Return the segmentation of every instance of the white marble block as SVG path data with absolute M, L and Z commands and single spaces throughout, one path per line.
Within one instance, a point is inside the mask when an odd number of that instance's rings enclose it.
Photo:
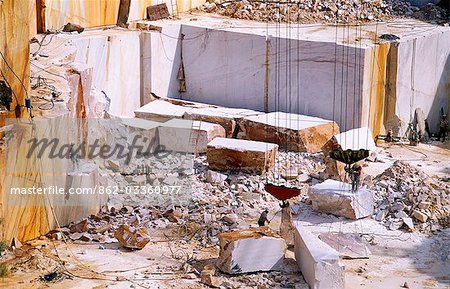
M 281 237 L 274 233 L 267 227 L 262 227 L 258 228 L 253 228 L 245 230 L 223 233 L 219 235 L 220 247 L 219 259 L 217 265 L 220 270 L 226 273 L 233 274 L 262 271 L 270 271 L 278 268 L 284 258 L 286 247 L 286 243 Z
M 216 138 L 207 145 L 207 157 L 210 169 L 219 171 L 228 170 L 240 171 L 241 170 L 249 171 L 257 173 L 262 173 L 271 169 L 274 167 L 276 154 L 278 149 L 278 145 L 270 143 L 251 141 L 237 139 L 221 138 Z
M 294 244 L 295 258 L 304 278 L 309 285 L 311 289 L 345 289 L 345 268 L 341 263 L 339 253 L 328 245 L 299 225 L 297 223 L 294 235 Z
M 308 194 L 312 202 L 312 205 L 315 210 L 326 213 L 330 213 L 338 216 L 342 216 L 354 220 L 366 217 L 372 215 L 374 206 L 373 193 L 365 187 L 361 187 L 356 192 L 352 192 L 350 184 L 328 179 L 328 180 L 310 187 Z

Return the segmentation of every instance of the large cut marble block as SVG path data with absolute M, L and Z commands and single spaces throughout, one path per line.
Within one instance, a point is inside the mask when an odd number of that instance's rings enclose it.
M 223 233 L 219 235 L 220 249 L 219 257 L 217 265 L 220 270 L 226 273 L 233 274 L 262 271 L 268 271 L 280 268 L 280 264 L 283 260 L 286 249 L 286 243 L 281 237 L 270 231 L 269 227 L 261 227 L 259 228 L 253 228 L 245 230 Z
M 258 173 L 262 173 L 271 169 L 274 167 L 276 155 L 278 149 L 278 145 L 270 143 L 224 138 L 216 138 L 207 145 L 207 157 L 210 169 L 219 171 L 228 170 L 240 171 L 241 170 Z
M 311 289 L 345 289 L 345 267 L 341 264 L 340 255 L 337 251 L 325 243 L 301 226 L 297 225 L 294 231 L 294 244 L 295 258 L 304 278 L 309 285 Z
M 311 198 L 313 208 L 318 211 L 344 217 L 355 220 L 369 216 L 373 214 L 374 204 L 373 193 L 365 187 L 359 188 L 356 192 L 352 192 L 350 184 L 328 179 L 328 180 L 310 187 L 308 193 L 310 200 Z
M 218 137 L 225 137 L 225 129 L 221 126 L 217 124 L 201 121 L 195 121 L 174 119 L 164 123 L 163 125 L 158 128 L 159 144 L 165 147 L 166 150 L 172 151 L 194 153 L 205 153 L 207 150 L 207 144 L 215 138 Z
M 187 111 L 184 117 L 188 119 L 205 121 L 219 124 L 225 128 L 227 137 L 231 137 L 236 134 L 237 134 L 236 125 L 239 120 L 245 117 L 250 116 L 262 115 L 262 113 L 251 110 L 220 107 L 215 106 L 211 106 L 207 107 L 201 108 L 195 110 Z
M 339 132 L 339 127 L 332 121 L 309 116 L 279 112 L 272 112 L 274 113 L 263 114 L 255 116 L 246 117 L 239 121 L 239 125 L 243 133 L 245 139 L 269 142 L 276 143 L 282 148 L 294 151 L 301 151 L 313 153 L 319 152 L 325 143 L 331 138 L 335 132 Z

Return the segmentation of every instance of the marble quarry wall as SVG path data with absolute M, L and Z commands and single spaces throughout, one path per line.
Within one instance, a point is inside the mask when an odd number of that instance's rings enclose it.
M 143 48 L 151 51 L 151 74 L 158 78 L 152 77 L 150 85 L 146 79 L 143 85 L 158 95 L 214 104 L 227 107 L 243 108 L 262 111 L 266 108 L 271 112 L 276 111 L 309 115 L 337 121 L 344 131 L 362 125 L 362 120 L 353 116 L 360 112 L 363 96 L 363 84 L 366 49 L 327 42 L 306 41 L 269 36 L 267 41 L 265 35 L 211 29 L 192 26 L 182 25 L 181 28 L 163 27 L 163 34 L 149 31 L 152 47 Z M 178 71 L 181 63 L 181 49 L 183 53 L 183 63 L 186 82 L 186 92 L 179 93 Z M 185 40 L 179 40 L 182 33 Z
M 447 110 L 450 84 L 449 56 L 450 50 L 449 39 L 450 29 L 438 30 L 434 29 L 416 36 L 399 31 L 406 34 L 397 43 L 377 40 L 374 44 L 374 33 L 368 30 L 365 44 L 358 44 L 355 36 L 336 43 L 332 34 L 328 40 L 319 40 L 306 36 L 299 38 L 295 35 L 266 35 L 257 29 L 213 29 L 185 24 L 162 26 L 162 33 L 145 31 L 145 38 L 150 40 L 142 48 L 151 60 L 146 69 L 152 74 L 142 81 L 146 91 L 151 91 L 158 95 L 214 104 L 229 107 L 236 107 L 264 111 L 279 111 L 309 115 L 336 121 L 343 131 L 364 126 L 370 127 L 374 136 L 392 129 L 399 134 L 404 133 L 415 109 L 420 106 L 428 119 L 432 130 L 437 124 L 440 108 Z M 179 92 L 179 71 L 182 55 L 186 92 Z
M 426 37 L 419 37 L 399 43 L 397 55 L 398 60 L 397 79 L 395 89 L 395 101 L 396 114 L 402 122 L 402 129 L 405 130 L 410 119 L 414 117 L 414 110 L 418 107 L 422 108 L 425 116 L 428 120 L 431 132 L 437 133 L 439 129 L 438 124 L 440 116 L 439 112 L 442 107 L 448 115 L 450 107 L 450 33 L 435 33 Z
M 5 59 L 0 57 L 0 69 L 3 75 L 1 78 L 7 80 L 12 89 L 15 93 L 17 100 L 13 96 L 13 101 L 11 105 L 12 112 L 0 111 L 0 128 L 5 125 L 5 118 L 15 117 L 14 108 L 17 104 L 23 105 L 26 97 L 26 92 L 29 88 L 29 21 L 28 16 L 30 5 L 28 1 L 14 0 L 4 1 L 0 6 L 0 25 L 1 29 L 0 38 L 0 51 Z M 11 216 L 11 209 L 7 207 L 4 203 L 3 185 L 5 174 L 6 161 L 5 148 L 0 145 L 0 240 L 5 239 L 5 233 L 4 228 L 7 216 Z M 14 75 L 13 70 L 20 80 Z M 21 80 L 25 87 L 21 85 Z M 1 136 L 5 132 L 0 132 Z
M 29 11 L 30 5 L 27 1 L 13 0 L 5 1 L 0 5 L 0 25 L 1 29 L 0 38 L 0 51 L 3 57 L 0 57 L 0 69 L 14 92 L 20 105 L 24 105 L 24 100 L 26 96 L 26 91 L 29 87 L 29 26 Z M 14 109 L 17 103 L 13 95 L 13 101 L 11 105 L 12 112 L 9 113 L 0 111 L 0 126 L 3 126 L 4 118 L 14 116 Z M 3 76 L 0 77 L 3 81 Z

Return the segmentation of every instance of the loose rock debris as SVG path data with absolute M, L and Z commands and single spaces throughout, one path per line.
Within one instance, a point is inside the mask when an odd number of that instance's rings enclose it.
M 448 16 L 446 10 L 438 6 L 431 3 L 421 8 L 413 6 L 408 1 L 388 0 L 383 0 L 371 1 L 367 0 L 357 1 L 342 0 L 338 1 L 324 0 L 281 1 L 269 1 L 247 0 L 232 1 L 224 0 L 206 1 L 200 10 L 210 13 L 215 13 L 234 18 L 267 22 L 313 23 L 321 22 L 330 23 L 347 23 L 379 21 L 388 20 L 397 17 L 411 17 L 423 20 L 439 21 L 443 23 L 448 22 Z
M 247 231 L 252 227 L 256 228 L 259 215 L 264 209 L 269 208 L 269 218 L 280 215 L 277 200 L 264 191 L 264 184 L 268 181 L 302 189 L 301 194 L 290 202 L 300 204 L 300 208 L 292 211 L 302 215 L 302 206 L 311 206 L 311 201 L 307 193 L 310 186 L 323 182 L 319 174 L 325 169 L 323 154 L 299 153 L 288 152 L 281 150 L 277 155 L 272 171 L 259 175 L 249 173 L 227 171 L 217 172 L 208 168 L 207 156 L 199 156 L 194 159 L 194 164 L 197 170 L 193 177 L 193 200 L 188 206 L 161 207 L 135 204 L 131 206 L 127 195 L 119 195 L 123 204 L 114 199 L 98 214 L 51 232 L 47 236 L 55 240 L 70 239 L 76 243 L 97 243 L 103 251 L 108 243 L 117 243 L 121 246 L 141 250 L 153 242 L 177 242 L 177 244 L 197 244 L 198 248 L 228 247 L 224 252 L 210 255 L 213 259 L 209 266 L 203 266 L 194 271 L 186 269 L 199 282 L 211 287 L 231 288 L 237 284 L 244 284 L 251 287 L 268 288 L 281 285 L 293 288 L 297 284 L 303 284 L 300 273 L 285 275 L 278 267 L 262 266 L 257 257 L 249 259 L 247 250 L 242 251 L 241 239 L 225 244 L 223 236 Z M 429 176 L 405 163 L 395 162 L 393 166 L 372 180 L 372 184 L 367 184 L 375 196 L 375 214 L 373 218 L 378 219 L 394 230 L 406 230 L 410 229 L 435 232 L 448 227 L 448 184 Z M 134 164 L 117 167 L 114 174 L 106 176 L 114 180 L 121 175 L 121 185 L 126 186 L 135 182 L 135 177 L 132 173 Z M 364 244 L 339 253 L 340 257 L 366 258 Z M 186 263 L 185 268 L 191 268 L 196 261 L 192 257 L 173 248 L 173 258 Z M 276 246 L 283 265 L 294 260 L 285 257 L 284 246 Z M 249 248 L 266 248 L 270 245 L 253 245 L 256 239 L 252 237 L 247 240 Z M 249 277 L 243 272 L 261 271 L 272 270 L 266 273 L 257 273 L 253 277 Z M 420 222 L 417 212 L 427 216 L 425 223 Z M 278 223 L 271 222 L 272 231 L 279 230 Z M 295 178 L 293 171 L 308 176 Z M 263 266 L 272 259 L 265 257 Z M 319 241 L 320 236 L 313 236 L 314 242 Z M 285 244 L 284 240 L 277 237 L 275 239 Z M 44 266 L 57 266 L 58 262 L 53 260 L 53 265 Z M 33 245 L 41 246 L 38 239 Z M 260 256 L 264 249 L 256 250 Z M 106 165 L 102 170 L 111 171 Z M 348 236 L 343 236 L 338 239 L 346 240 Z M 127 179 L 121 174 L 128 174 Z M 270 250 L 271 255 L 277 250 Z M 22 270 L 19 265 L 15 270 Z M 215 270 L 217 264 L 220 270 Z M 41 273 L 48 274 L 49 270 Z M 164 182 L 163 175 L 160 182 Z
M 386 226 L 392 229 L 398 229 L 404 225 L 409 229 L 417 229 L 423 231 L 437 231 L 450 226 L 450 184 L 440 181 L 427 175 L 421 171 L 401 161 L 396 161 L 393 165 L 380 175 L 375 178 L 373 182 L 374 197 L 376 201 L 375 210 L 375 220 L 384 222 Z

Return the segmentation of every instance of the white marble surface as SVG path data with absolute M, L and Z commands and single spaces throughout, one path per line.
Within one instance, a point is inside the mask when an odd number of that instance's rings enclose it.
M 295 224 L 294 239 L 294 245 L 295 257 L 303 276 L 311 289 L 345 289 L 345 269 L 340 260 L 339 252 L 332 248 L 299 224 Z
M 226 138 L 220 137 L 221 138 L 216 138 L 209 143 L 208 142 L 208 147 L 219 149 L 227 149 L 236 151 L 255 152 L 262 152 L 264 153 L 279 147 L 275 144 L 256 141 L 243 140 L 239 139 Z
M 396 101 L 390 104 L 389 110 L 394 110 L 396 116 L 406 123 L 410 121 L 410 110 L 420 106 L 429 118 L 431 130 L 435 130 L 440 107 L 447 110 L 449 77 L 450 28 L 411 20 L 399 20 L 395 22 L 364 26 L 346 31 L 341 27 L 309 25 L 302 25 L 279 30 L 275 25 L 232 19 L 225 21 L 211 17 L 194 15 L 196 22 L 187 17 L 179 21 L 158 21 L 153 24 L 163 26 L 163 34 L 154 33 L 159 43 L 152 55 L 158 62 L 158 69 L 151 69 L 155 75 L 171 73 L 168 83 L 158 84 L 154 91 L 168 96 L 193 100 L 231 107 L 240 107 L 263 111 L 264 106 L 266 75 L 266 66 L 269 65 L 268 84 L 269 111 L 279 111 L 297 113 L 335 120 L 343 131 L 364 126 L 372 126 L 374 117 L 382 115 L 386 107 L 369 105 L 377 95 L 370 91 L 375 87 L 385 90 L 393 85 L 386 86 L 386 76 L 383 71 L 385 59 L 380 58 L 374 54 L 374 48 L 379 46 L 378 36 L 389 32 L 400 37 L 397 77 L 393 77 L 396 89 Z M 174 40 L 180 35 L 172 32 L 175 25 L 181 25 L 180 31 L 186 36 L 183 42 L 183 56 L 186 76 L 187 92 L 180 94 L 178 90 L 178 81 L 175 76 L 180 63 L 181 42 Z M 380 130 L 370 127 L 375 134 L 382 133 L 384 128 Z M 382 117 L 383 125 L 390 120 Z M 417 51 L 413 57 L 413 42 Z M 269 53 L 266 64 L 266 47 Z M 378 74 L 384 78 L 377 78 Z
M 367 127 L 364 127 L 351 130 L 335 135 L 336 140 L 343 150 L 351 149 L 353 150 L 366 149 L 373 152 L 376 148 L 375 142 L 374 142 L 371 130 Z
M 286 249 L 286 244 L 284 239 L 277 237 L 262 236 L 259 238 L 246 238 L 230 241 L 233 244 L 228 244 L 225 250 L 228 252 L 222 252 L 221 260 L 225 260 L 224 256 L 231 259 L 227 262 L 219 262 L 219 266 L 222 271 L 233 274 L 240 273 L 263 271 L 269 271 L 275 269 L 284 258 L 284 254 Z M 228 266 L 221 266 L 220 265 L 230 265 Z
M 330 213 L 338 216 L 342 216 L 351 219 L 360 219 L 372 215 L 374 210 L 374 204 L 373 193 L 365 187 L 360 187 L 355 193 L 351 189 L 351 185 L 346 183 L 330 179 L 310 187 L 309 188 L 308 195 L 312 202 L 312 205 L 315 210 L 326 213 Z
M 110 113 L 117 116 L 123 116 L 130 117 L 134 116 L 134 111 L 141 106 L 141 86 L 140 77 L 141 73 L 140 60 L 140 43 L 139 32 L 135 31 L 123 31 L 114 29 L 100 32 L 96 31 L 80 34 L 73 41 L 77 49 L 76 52 L 75 60 L 93 67 L 93 87 L 101 91 L 104 91 L 111 100 L 110 109 Z

